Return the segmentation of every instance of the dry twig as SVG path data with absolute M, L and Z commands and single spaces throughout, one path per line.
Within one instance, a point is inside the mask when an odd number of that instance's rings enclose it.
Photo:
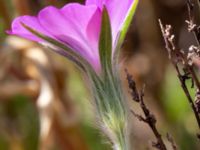
M 170 57 L 169 57 L 177 73 L 177 76 L 181 84 L 181 86 L 186 96 L 195 116 L 197 123 L 200 129 L 200 118 L 198 110 L 200 104 L 199 102 L 198 93 L 196 93 L 196 99 L 194 104 L 193 99 L 190 93 L 186 84 L 186 80 L 191 79 L 192 81 L 192 88 L 193 86 L 193 81 L 196 86 L 198 92 L 200 89 L 200 83 L 195 71 L 194 70 L 193 61 L 200 58 L 200 51 L 198 47 L 193 45 L 191 45 L 188 52 L 185 52 L 179 49 L 177 49 L 174 43 L 174 36 L 171 31 L 172 29 L 171 25 L 167 25 L 164 27 L 161 21 L 159 19 L 159 23 L 162 33 L 165 42 L 165 46 L 167 50 Z M 192 32 L 193 33 L 199 47 L 200 41 L 200 28 L 194 22 L 194 17 L 192 14 L 194 8 L 194 4 L 189 0 L 187 2 L 189 20 L 185 20 L 188 25 L 188 32 Z
M 166 146 L 163 140 L 161 135 L 158 131 L 156 125 L 156 119 L 154 115 L 149 110 L 144 102 L 144 88 L 139 92 L 138 92 L 135 81 L 133 80 L 132 75 L 129 74 L 127 70 L 125 70 L 127 77 L 127 79 L 131 93 L 132 98 L 135 102 L 139 103 L 142 110 L 144 114 L 144 117 L 136 113 L 132 110 L 131 111 L 134 116 L 139 120 L 144 122 L 145 123 L 150 127 L 154 134 L 157 140 L 157 141 L 152 143 L 152 146 L 160 150 L 167 150 Z
M 173 149 L 173 150 L 177 150 L 177 148 L 176 144 L 173 139 L 171 135 L 169 134 L 167 134 L 167 138 L 169 142 L 170 142 Z
M 177 76 L 181 84 L 183 90 L 188 100 L 195 115 L 199 128 L 200 128 L 200 118 L 195 106 L 195 105 L 192 98 L 186 85 L 186 80 L 190 79 L 188 72 L 184 71 L 185 70 L 187 70 L 186 66 L 187 67 L 189 66 L 188 61 L 185 61 L 185 57 L 183 52 L 180 50 L 176 49 L 174 43 L 171 39 L 172 35 L 173 37 L 175 36 L 171 34 L 171 28 L 173 28 L 169 25 L 166 25 L 166 27 L 164 27 L 160 19 L 159 22 L 162 33 L 166 46 L 166 48 L 168 52 L 171 57 L 170 58 L 175 69 L 177 73 Z M 179 67 L 178 65 L 181 61 L 184 66 L 183 71 L 185 73 L 182 75 Z

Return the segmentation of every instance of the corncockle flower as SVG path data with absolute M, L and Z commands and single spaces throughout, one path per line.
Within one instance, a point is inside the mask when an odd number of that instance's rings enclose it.
M 36 36 L 23 27 L 20 23 L 23 23 L 43 34 L 61 42 L 65 44 L 71 48 L 77 53 L 78 53 L 83 57 L 97 70 L 101 69 L 98 51 L 98 46 L 100 30 L 101 21 L 101 17 L 104 4 L 108 11 L 110 19 L 112 31 L 112 39 L 113 51 L 117 44 L 117 36 L 122 29 L 125 22 L 128 17 L 131 8 L 136 6 L 137 0 L 87 0 L 84 6 L 77 3 L 66 4 L 63 8 L 59 9 L 52 6 L 47 7 L 40 11 L 37 17 L 31 16 L 25 16 L 19 17 L 14 20 L 12 24 L 12 30 L 7 32 L 16 35 L 35 41 L 39 42 L 43 42 L 44 40 Z
M 114 150 L 128 150 L 129 148 L 127 130 L 127 123 L 128 121 L 126 107 L 124 101 L 124 96 L 118 76 L 116 60 L 117 60 L 118 52 L 123 41 L 129 25 L 134 14 L 138 1 L 139 0 L 86 0 L 85 5 L 74 3 L 67 4 L 63 8 L 59 9 L 52 6 L 47 7 L 41 10 L 37 16 L 22 16 L 15 19 L 12 24 L 12 29 L 7 33 L 17 35 L 24 38 L 44 44 L 49 48 L 65 56 L 76 64 L 87 74 L 90 81 L 95 104 L 97 111 L 97 118 L 99 122 L 101 130 L 105 133 L 112 142 Z

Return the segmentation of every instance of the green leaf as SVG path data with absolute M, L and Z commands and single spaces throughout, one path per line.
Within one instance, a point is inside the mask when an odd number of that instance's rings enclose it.
M 111 65 L 112 49 L 112 36 L 110 20 L 107 9 L 106 8 L 105 6 L 103 9 L 102 17 L 101 28 L 99 43 L 99 53 L 102 69 L 104 73 L 105 73 L 107 69 L 111 69 Z

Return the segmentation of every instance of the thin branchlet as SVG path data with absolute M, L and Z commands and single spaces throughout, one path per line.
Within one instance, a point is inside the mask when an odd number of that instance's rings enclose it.
M 173 150 L 177 150 L 178 149 L 176 144 L 172 136 L 168 133 L 167 132 L 167 136 L 166 136 L 168 141 L 169 141 L 171 145 Z
M 188 31 L 193 33 L 195 38 L 198 45 L 200 45 L 200 27 L 196 24 L 194 22 L 194 2 L 193 4 L 192 0 L 187 0 L 188 17 L 188 21 L 187 19 L 186 22 L 188 25 Z
M 188 25 L 188 32 L 192 32 L 196 40 L 198 46 L 200 46 L 200 25 L 199 27 L 196 23 L 195 25 L 194 18 L 194 5 L 192 1 L 191 0 L 187 0 L 188 16 L 188 20 L 186 20 L 186 22 Z M 186 64 L 187 66 L 189 71 L 190 71 L 192 77 L 198 89 L 200 89 L 200 83 L 196 74 L 193 68 L 193 65 L 191 65 L 187 63 Z M 185 59 L 186 62 L 188 62 L 187 56 Z
M 136 113 L 132 110 L 131 111 L 134 116 L 140 121 L 142 121 L 147 124 L 151 129 L 155 136 L 157 140 L 157 141 L 152 143 L 152 146 L 160 150 L 167 150 L 166 146 L 161 135 L 157 129 L 156 124 L 157 121 L 154 115 L 150 111 L 146 105 L 144 101 L 144 93 L 145 85 L 143 88 L 140 92 L 138 92 L 139 90 L 137 89 L 135 81 L 133 79 L 132 75 L 129 74 L 127 70 L 127 69 L 125 70 L 128 83 L 131 95 L 133 100 L 138 103 L 140 104 L 140 108 L 141 108 L 144 114 L 144 116 L 140 115 Z
M 139 102 L 140 99 L 138 91 L 136 87 L 136 83 L 132 80 L 132 76 L 129 74 L 128 73 L 127 69 L 125 69 L 125 71 L 127 74 L 127 80 L 129 84 L 130 93 L 132 97 L 133 100 L 137 102 Z
M 200 90 L 198 89 L 197 88 L 195 95 L 195 106 L 198 113 L 200 113 Z
M 160 19 L 159 22 L 159 23 L 162 33 L 165 42 L 165 46 L 167 50 L 170 57 L 169 57 L 176 71 L 177 75 L 178 78 L 181 84 L 181 86 L 185 94 L 192 109 L 196 119 L 197 123 L 200 129 L 200 119 L 199 114 L 197 108 L 197 103 L 195 106 L 195 104 L 187 86 L 186 83 L 187 80 L 191 79 L 192 83 L 192 87 L 194 86 L 193 84 L 195 84 L 197 89 L 200 89 L 200 84 L 197 76 L 194 70 L 194 66 L 192 65 L 191 60 L 194 55 L 195 51 L 196 52 L 196 56 L 198 56 L 199 50 L 193 46 L 190 47 L 190 50 L 193 51 L 193 54 L 188 52 L 189 53 L 183 52 L 183 51 L 176 48 L 174 40 L 174 36 L 171 32 L 172 28 L 169 24 L 164 27 Z M 193 24 L 193 20 L 191 16 L 191 11 L 193 8 L 193 7 L 188 0 L 188 4 L 189 16 L 188 27 L 188 31 L 190 31 L 195 30 L 191 28 L 196 28 L 196 25 Z M 173 40 L 171 40 L 171 37 L 173 37 Z

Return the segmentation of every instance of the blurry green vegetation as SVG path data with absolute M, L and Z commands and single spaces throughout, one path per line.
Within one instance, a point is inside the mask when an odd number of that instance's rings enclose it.
M 38 114 L 34 104 L 31 98 L 21 95 L 17 95 L 12 98 L 6 101 L 0 101 L 0 150 L 11 150 L 10 146 L 20 144 L 23 146 L 24 150 L 38 150 L 39 123 Z M 197 150 L 197 141 L 195 135 L 197 131 L 197 127 L 192 111 L 182 90 L 173 68 L 169 67 L 168 71 L 166 73 L 166 77 L 165 81 L 163 85 L 163 92 L 161 95 L 161 102 L 163 105 L 167 121 L 166 128 L 170 126 L 172 135 L 174 136 L 176 140 L 180 150 Z M 94 127 L 95 121 L 94 114 L 92 109 L 92 105 L 90 99 L 89 90 L 85 86 L 87 82 L 86 78 L 82 77 L 79 71 L 70 65 L 68 61 L 64 60 L 64 66 L 68 67 L 69 76 L 66 82 L 70 96 L 77 107 L 79 108 L 81 121 L 81 130 L 91 150 L 109 150 L 108 142 L 106 143 L 98 129 Z M 0 40 L 2 41 L 5 36 L 5 26 L 2 16 L 0 16 Z M 13 10 L 9 0 L 5 2 L 7 2 L 10 9 L 10 14 L 14 15 L 16 14 L 11 14 Z M 195 90 L 191 89 L 192 95 L 194 95 L 194 91 Z M 191 82 L 188 81 L 188 86 L 191 86 Z
M 35 102 L 32 102 L 32 99 L 28 97 L 24 97 L 23 95 L 17 95 L 12 98 L 5 101 L 0 101 L 0 150 L 8 150 L 12 149 L 13 150 L 12 146 L 16 148 L 13 149 L 28 150 L 37 150 L 39 142 L 39 122 L 38 113 L 35 107 Z M 92 110 L 91 102 L 89 102 L 89 97 L 88 93 L 83 82 L 83 78 L 80 76 L 80 72 L 75 69 L 70 63 L 69 65 L 65 58 L 63 63 L 67 63 L 69 73 L 69 77 L 66 83 L 68 86 L 70 97 L 74 100 L 75 105 L 79 108 L 81 116 L 80 115 L 81 121 L 81 128 L 85 138 L 91 150 L 109 150 L 108 144 L 104 142 L 103 138 L 98 129 L 94 127 L 95 119 L 93 115 Z M 12 5 L 11 0 L 2 0 L 8 9 L 10 11 L 5 13 L 11 17 L 9 18 L 2 14 L 5 12 L 1 11 L 0 16 L 0 44 L 5 39 L 6 35 L 5 30 L 10 28 L 10 23 L 7 23 L 10 21 L 17 15 L 16 8 Z M 41 1 L 35 2 L 35 0 L 30 0 L 30 3 L 36 4 L 36 3 L 40 2 L 40 5 L 34 6 L 33 4 L 34 14 L 41 8 L 47 5 L 46 1 Z M 60 0 L 59 7 L 71 0 Z M 75 0 L 78 2 L 84 2 L 81 0 Z
M 17 95 L 11 99 L 7 101 L 1 102 L 1 115 L 0 113 L 1 118 L 0 123 L 1 121 L 0 128 L 0 133 L 2 133 L 0 136 L 0 149 L 4 150 L 11 149 L 11 147 L 9 146 L 19 145 L 19 147 L 24 147 L 24 149 L 35 150 L 37 149 L 38 144 L 39 126 L 39 122 L 37 113 L 36 109 L 31 100 L 31 99 L 22 95 Z
M 180 85 L 180 83 L 176 75 L 175 69 L 170 66 L 167 71 L 165 81 L 163 85 L 163 93 L 161 97 L 162 102 L 164 109 L 165 115 L 166 113 L 167 125 L 165 126 L 169 126 L 171 128 L 171 132 L 175 138 L 180 149 L 183 150 L 196 150 L 197 148 L 198 142 L 196 139 L 196 133 L 198 132 L 198 128 L 194 115 L 186 97 Z M 188 88 L 189 87 L 191 95 L 194 97 L 195 91 L 195 89 L 191 88 L 192 84 L 191 80 L 187 81 L 187 83 Z
M 0 150 L 11 150 L 10 146 L 14 144 L 14 139 L 25 150 L 38 150 L 39 122 L 37 111 L 31 99 L 22 95 L 17 95 L 9 100 L 5 102 L 1 102 L 0 106 L 0 110 L 1 122 L 7 122 L 8 127 L 5 132 L 5 126 L 1 127 L 0 125 L 0 133 L 3 132 L 6 134 L 0 134 Z M 75 104 L 79 107 L 81 122 L 81 131 L 86 141 L 89 146 L 90 150 L 111 150 L 109 145 L 99 131 L 94 125 L 95 123 L 95 119 L 93 115 L 91 103 L 89 100 L 88 90 L 85 87 L 84 83 L 79 71 L 73 67 L 69 67 L 69 77 L 67 81 L 68 83 L 68 87 L 71 99 L 73 98 Z M 72 66 L 70 63 L 68 66 Z M 59 150 L 58 148 L 54 150 Z M 67 62 L 62 62 L 65 63 Z
M 167 72 L 166 75 L 166 77 L 164 85 L 164 94 L 162 98 L 164 106 L 166 110 L 167 116 L 170 122 L 181 122 L 186 119 L 186 117 L 191 111 L 191 109 L 189 105 L 188 106 L 188 102 L 184 92 L 183 91 L 180 85 L 180 83 L 173 68 L 170 67 Z M 190 86 L 192 85 L 190 81 L 187 82 L 188 87 L 192 87 Z M 189 89 L 193 96 L 194 94 L 194 89 Z
M 0 33 L 3 33 L 4 31 L 3 24 L 0 23 Z M 2 18 L 0 18 L 0 22 L 3 22 Z M 0 40 L 2 40 L 2 36 L 0 36 Z
M 88 123 L 84 123 L 82 127 L 82 133 L 83 133 L 86 140 L 89 145 L 91 150 L 111 150 L 109 143 L 106 143 L 106 140 L 103 138 L 106 138 L 102 136 L 104 135 L 99 135 L 102 133 L 98 132 L 100 131 L 94 128 L 90 125 Z

